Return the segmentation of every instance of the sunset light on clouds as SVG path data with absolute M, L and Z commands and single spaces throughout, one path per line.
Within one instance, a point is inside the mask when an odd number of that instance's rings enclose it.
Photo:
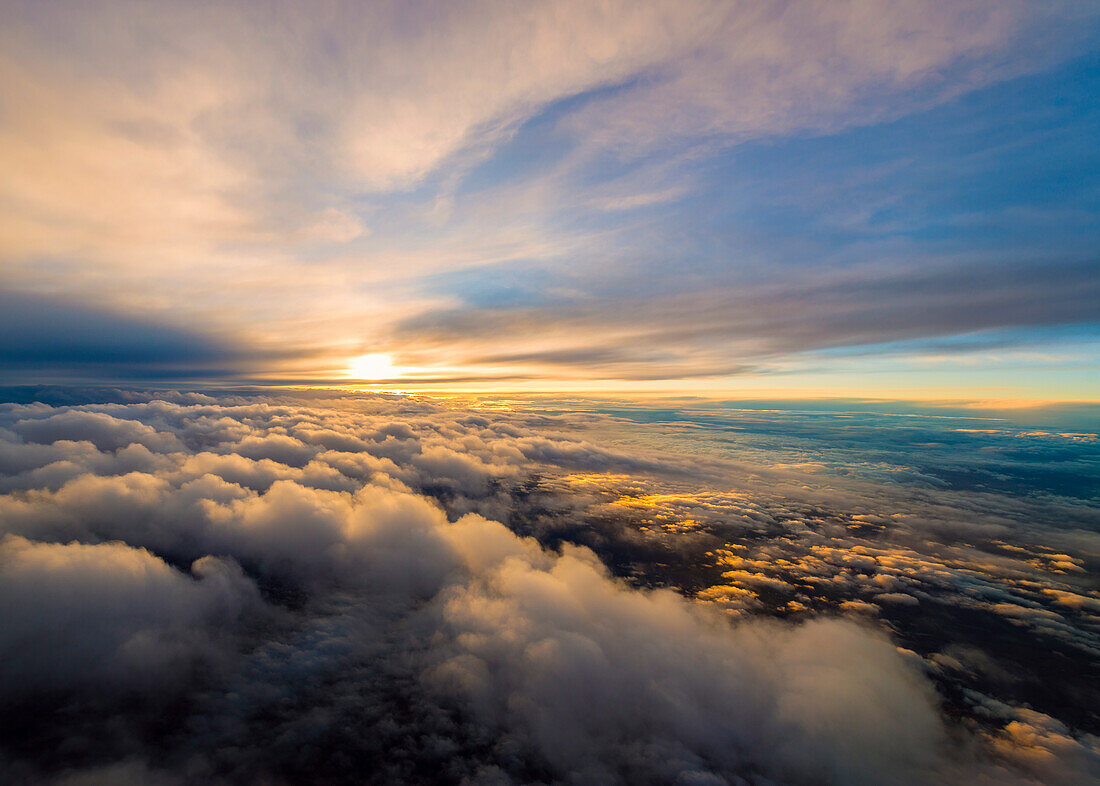
M 360 0 L 0 0 L 0 703 L 0 782 L 43 785 L 324 784 L 1082 785 L 1100 780 L 1100 6 L 1093 0 Z
M 186 331 L 219 358 L 146 363 L 30 357 L 4 370 L 9 380 L 195 378 L 324 383 L 354 357 L 380 351 L 421 370 L 419 385 L 540 389 L 757 390 L 950 398 L 1092 399 L 1096 396 L 1097 246 L 1095 10 L 1091 3 L 914 2 L 667 3 L 8 3 L 0 62 L 3 286 L 8 293 L 47 301 L 20 323 L 20 344 L 55 330 L 53 314 L 78 306 L 102 331 L 99 355 L 114 357 L 112 321 L 139 320 L 161 332 Z

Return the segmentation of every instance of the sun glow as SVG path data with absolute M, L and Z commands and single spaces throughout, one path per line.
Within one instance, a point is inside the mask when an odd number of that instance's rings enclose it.
M 392 357 L 386 353 L 370 353 L 352 359 L 347 372 L 349 377 L 354 379 L 373 380 L 389 379 L 397 376 L 397 371 L 392 362 Z

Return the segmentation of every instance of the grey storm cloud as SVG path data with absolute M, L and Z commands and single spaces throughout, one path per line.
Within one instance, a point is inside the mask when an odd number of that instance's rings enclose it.
M 110 376 L 136 378 L 178 377 L 182 375 L 223 376 L 240 358 L 240 352 L 224 342 L 190 331 L 103 309 L 22 292 L 0 291 L 0 358 L 7 377 L 15 380 L 53 375 L 101 378 Z
M 82 301 L 0 288 L 0 383 L 17 385 L 43 381 L 118 380 L 144 381 L 194 379 L 222 379 L 243 376 L 257 366 L 301 355 L 301 350 L 262 349 L 228 336 L 215 334 L 208 330 L 181 327 L 178 318 L 164 312 L 136 316 L 105 306 L 91 306 Z
M 945 722 L 924 660 L 899 648 L 860 611 L 797 622 L 730 616 L 718 597 L 636 587 L 616 577 L 589 547 L 539 541 L 549 530 L 513 518 L 531 475 L 555 477 L 541 517 L 579 527 L 581 503 L 598 512 L 600 492 L 582 488 L 588 477 L 619 478 L 639 495 L 645 482 L 665 483 L 661 506 L 675 506 L 691 473 L 717 473 L 717 463 L 605 448 L 583 438 L 591 417 L 468 412 L 401 397 L 322 397 L 300 399 L 186 396 L 73 406 L 5 404 L 0 410 L 0 452 L 6 492 L 0 496 L 0 593 L 6 622 L 0 634 L 0 689 L 9 708 L 0 737 L 0 772 L 15 783 L 345 783 L 358 782 L 790 784 L 1071 783 L 1096 771 L 1090 748 L 1053 719 L 985 701 L 999 732 L 961 731 Z M 788 539 L 804 538 L 801 562 L 787 561 L 786 581 L 820 580 L 883 604 L 948 579 L 944 564 L 895 547 L 851 553 L 852 535 L 804 524 L 787 528 Z M 823 503 L 781 498 L 785 475 L 778 469 L 768 480 L 777 493 L 694 499 L 695 517 L 741 505 L 743 529 L 762 533 Z M 750 577 L 740 586 L 787 593 L 785 579 L 769 575 L 763 553 L 728 554 L 724 568 Z M 1051 625 L 1049 615 L 1008 610 L 1019 623 Z

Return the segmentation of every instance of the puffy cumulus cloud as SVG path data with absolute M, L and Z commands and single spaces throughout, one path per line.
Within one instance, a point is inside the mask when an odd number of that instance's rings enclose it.
M 148 425 L 131 420 L 121 420 L 105 413 L 69 410 L 44 418 L 20 420 L 12 425 L 12 430 L 27 441 L 48 444 L 61 440 L 90 442 L 102 451 L 113 451 L 125 446 L 137 444 L 159 452 L 166 452 L 179 444 L 174 435 L 157 431 Z
M 478 714 L 524 745 L 533 744 L 554 765 L 556 775 L 580 782 L 667 780 L 732 782 L 754 773 L 796 782 L 923 782 L 935 770 L 942 727 L 928 689 L 887 641 L 845 622 L 821 621 L 795 628 L 748 626 L 732 629 L 670 591 L 638 592 L 611 580 L 589 551 L 566 548 L 561 556 L 550 558 L 532 545 L 520 552 L 508 531 L 494 524 L 498 540 L 491 558 L 478 548 L 478 567 L 497 562 L 474 581 L 448 589 L 440 612 L 453 643 L 442 651 L 447 658 L 426 673 L 432 686 L 468 698 Z
M 353 495 L 309 488 L 290 481 L 277 481 L 265 494 L 240 497 L 222 504 L 203 500 L 210 528 L 207 533 L 210 543 L 239 556 L 265 576 L 294 580 L 299 583 L 322 583 L 339 586 L 367 586 L 381 593 L 395 592 L 402 597 L 432 597 L 456 562 L 447 543 L 440 540 L 438 530 L 448 522 L 441 509 L 424 497 L 382 486 L 367 485 Z
M 9 699 L 83 691 L 137 690 L 154 693 L 187 687 L 192 670 L 227 657 L 226 636 L 232 636 L 238 620 L 260 603 L 256 587 L 233 561 L 211 556 L 194 561 L 188 575 L 149 552 L 117 542 L 92 545 L 35 542 L 9 534 L 0 543 L 0 594 L 6 607 L 0 645 L 5 663 L 0 686 Z
M 980 716 L 1006 722 L 1002 729 L 991 736 L 991 742 L 1009 764 L 1046 783 L 1073 784 L 1100 777 L 1100 748 L 1095 737 L 1088 737 L 1083 740 L 1073 737 L 1064 724 L 1049 716 L 1027 708 L 1011 707 L 988 696 L 971 691 L 966 696 Z M 1006 781 L 1013 776 L 1003 770 L 997 775 Z
M 779 491 L 765 496 L 746 472 L 742 490 L 688 493 L 698 479 L 745 472 L 737 464 L 602 447 L 582 432 L 602 419 L 514 412 L 468 412 L 406 397 L 306 397 L 299 400 L 195 397 L 52 407 L 41 404 L 0 407 L 0 457 L 8 490 L 0 496 L 0 599 L 3 609 L 1 688 L 13 709 L 0 715 L 0 775 L 26 783 L 348 783 L 357 782 L 818 784 L 964 782 L 1072 783 L 1094 768 L 1094 743 L 1053 717 L 970 696 L 971 727 L 948 722 L 933 684 L 962 669 L 993 669 L 980 653 L 948 648 L 933 657 L 895 647 L 897 614 L 937 607 L 944 587 L 1014 625 L 1041 625 L 1079 641 L 1079 616 L 1092 612 L 1089 590 L 1064 584 L 1029 586 L 1034 550 L 999 561 L 966 545 L 933 558 L 902 543 L 872 540 L 867 533 L 906 519 L 829 511 L 825 502 L 786 494 L 787 469 L 767 476 Z M 1077 564 L 1073 554 L 1048 549 L 1043 565 Z M 679 574 L 674 563 L 710 555 Z M 822 610 L 859 611 L 859 622 Z M 1044 613 L 1043 601 L 1058 604 L 1064 615 Z M 64 463 L 58 476 L 35 475 Z
M 302 466 L 315 454 L 316 450 L 296 439 L 284 434 L 275 433 L 264 436 L 250 435 L 230 446 L 233 453 L 252 459 L 267 459 L 283 464 L 294 466 Z

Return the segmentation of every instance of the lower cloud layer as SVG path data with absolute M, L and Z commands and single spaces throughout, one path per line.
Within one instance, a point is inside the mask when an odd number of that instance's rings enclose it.
M 1048 715 L 1005 707 L 1009 722 L 983 732 L 947 722 L 921 660 L 872 625 L 834 616 L 793 623 L 749 615 L 732 622 L 719 608 L 667 589 L 639 588 L 612 576 L 592 550 L 566 543 L 553 549 L 493 519 L 523 476 L 550 468 L 655 471 L 645 460 L 601 448 L 531 419 L 461 412 L 394 398 L 345 403 L 179 399 L 65 408 L 8 406 L 0 426 L 0 466 L 8 492 L 0 498 L 0 590 L 6 623 L 0 629 L 3 773 L 14 782 L 103 783 L 265 782 L 270 783 L 416 782 L 729 783 L 1075 783 L 1096 775 L 1096 753 Z

